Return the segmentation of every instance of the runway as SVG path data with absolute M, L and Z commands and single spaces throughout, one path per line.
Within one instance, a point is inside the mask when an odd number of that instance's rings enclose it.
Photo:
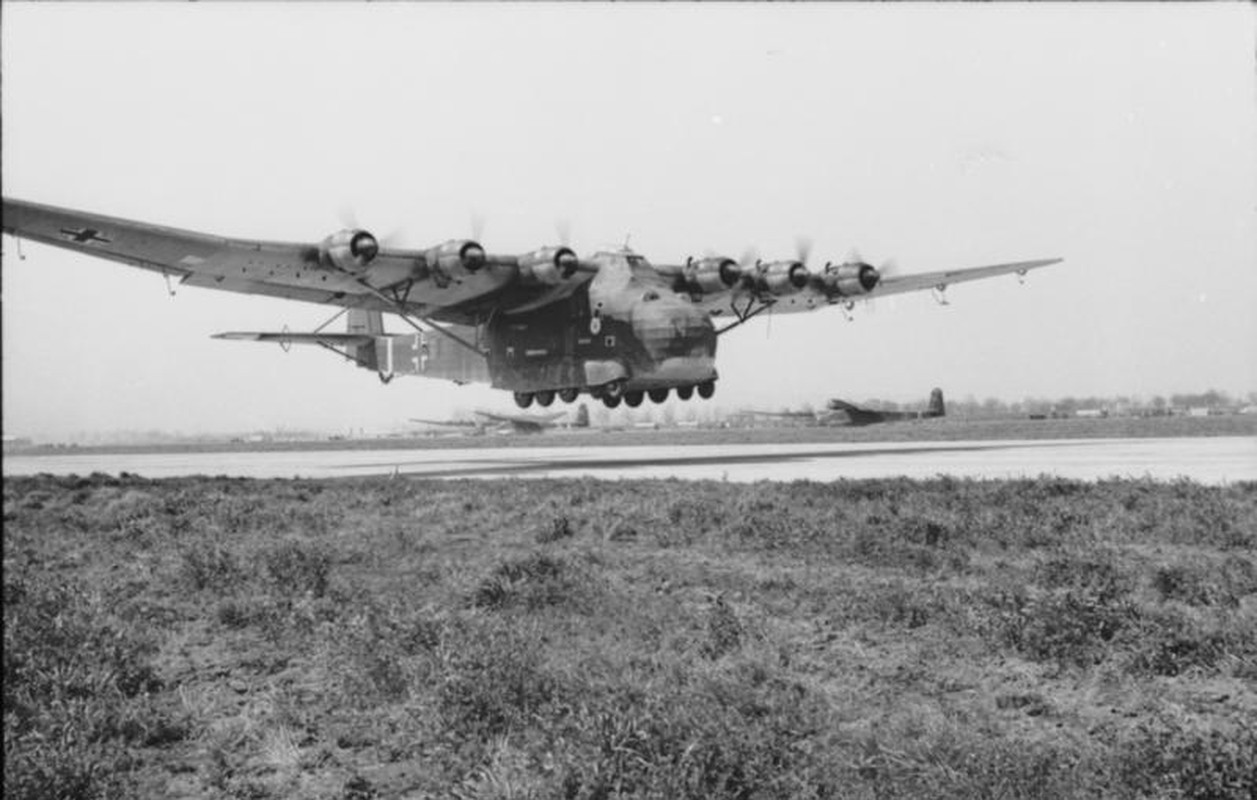
M 126 472 L 152 478 L 200 475 L 263 478 L 325 478 L 397 475 L 432 478 L 589 477 L 609 479 L 662 478 L 748 482 L 896 477 L 925 478 L 941 476 L 996 479 L 1050 475 L 1087 480 L 1115 477 L 1150 478 L 1169 481 L 1184 477 L 1207 485 L 1257 480 L 1257 438 L 1228 436 L 1195 438 L 1034 440 L 746 445 L 530 447 L 449 449 L 327 450 L 268 452 L 34 455 L 5 455 L 3 475 L 119 473 Z

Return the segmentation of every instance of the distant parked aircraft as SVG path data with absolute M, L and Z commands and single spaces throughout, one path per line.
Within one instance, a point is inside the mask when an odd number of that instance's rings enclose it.
M 845 423 L 851 425 L 861 425 L 917 419 L 945 417 L 945 408 L 942 390 L 935 387 L 931 392 L 926 410 L 905 412 L 897 411 L 882 411 L 863 408 L 838 398 L 829 399 L 826 409 L 818 412 L 803 411 L 789 412 L 753 412 L 759 415 L 811 419 L 819 424 L 841 424 L 845 419 Z
M 431 419 L 411 418 L 411 422 L 430 425 L 474 428 L 475 434 L 483 434 L 490 429 L 499 430 L 509 430 L 519 433 L 540 433 L 549 428 L 555 427 L 559 418 L 567 416 L 567 411 L 558 411 L 546 414 L 506 414 L 477 409 L 473 412 L 477 418 L 473 419 L 435 420 Z

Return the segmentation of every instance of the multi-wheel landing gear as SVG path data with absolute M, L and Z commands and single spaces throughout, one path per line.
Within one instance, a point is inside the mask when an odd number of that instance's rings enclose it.
M 626 381 L 618 380 L 588 390 L 591 396 L 602 401 L 607 408 L 616 408 L 622 403 L 633 408 L 639 407 L 647 397 L 656 404 L 661 404 L 667 401 L 670 389 L 666 387 L 656 388 L 648 390 L 626 390 Z M 522 409 L 527 409 L 535 402 L 542 407 L 550 407 L 556 398 L 565 403 L 571 403 L 576 401 L 582 390 L 577 388 L 566 388 L 559 390 L 545 390 L 534 392 L 514 392 L 514 399 L 517 406 Z M 714 381 L 706 381 L 693 385 L 676 386 L 676 397 L 683 401 L 691 399 L 696 391 L 700 398 L 709 399 L 714 395 L 715 387 Z

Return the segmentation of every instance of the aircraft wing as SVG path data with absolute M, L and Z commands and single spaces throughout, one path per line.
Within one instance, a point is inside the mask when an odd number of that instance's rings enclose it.
M 496 422 L 509 424 L 521 431 L 536 432 L 553 425 L 555 420 L 565 415 L 565 411 L 559 411 L 546 414 L 518 415 L 497 413 L 478 409 L 474 413 L 485 418 Z
M 883 276 L 867 297 L 874 298 L 881 296 L 937 288 L 945 288 L 951 284 L 988 278 L 1005 274 L 1016 274 L 1023 275 L 1029 271 L 1061 262 L 1062 258 L 1036 260 L 915 274 Z
M 853 404 L 838 398 L 833 398 L 828 401 L 828 407 L 833 410 L 837 410 L 847 412 L 863 412 L 867 411 Z
M 438 426 L 469 427 L 478 427 L 476 422 L 468 420 L 438 420 L 419 418 L 409 418 L 409 422 Z
M 367 266 L 354 273 L 330 264 L 317 243 L 298 243 L 230 238 L 4 197 L 2 230 L 13 236 L 160 273 L 185 285 L 353 308 L 397 312 L 399 305 L 412 315 L 462 323 L 474 322 L 476 312 L 509 309 L 554 294 L 555 287 L 522 286 L 517 259 L 512 256 L 492 256 L 475 273 L 445 274 L 428 251 L 381 248 Z M 591 276 L 579 272 L 567 284 L 576 285 Z

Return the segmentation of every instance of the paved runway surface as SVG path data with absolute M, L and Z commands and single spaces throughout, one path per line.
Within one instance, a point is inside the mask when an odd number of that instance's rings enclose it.
M 793 481 L 903 476 L 925 478 L 941 475 L 980 478 L 1034 477 L 1043 474 L 1089 480 L 1111 477 L 1149 477 L 1165 481 L 1183 477 L 1210 484 L 1257 480 L 1257 437 L 1210 437 L 1198 438 L 924 442 L 838 444 L 650 446 L 301 451 L 245 453 L 6 455 L 2 463 L 4 475 L 117 473 L 124 471 L 152 478 L 194 475 L 321 478 L 397 474 L 438 478 L 559 477 L 716 479 L 744 482 L 763 480 Z

